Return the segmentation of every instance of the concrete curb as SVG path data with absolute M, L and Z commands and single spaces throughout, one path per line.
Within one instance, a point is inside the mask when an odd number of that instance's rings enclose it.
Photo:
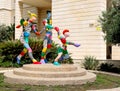
M 113 73 L 102 71 L 91 70 L 87 70 L 88 72 L 99 73 L 105 74 L 109 75 L 116 76 L 120 77 L 120 74 Z
M 120 87 L 116 88 L 108 89 L 106 89 L 94 90 L 86 90 L 89 91 L 120 91 Z

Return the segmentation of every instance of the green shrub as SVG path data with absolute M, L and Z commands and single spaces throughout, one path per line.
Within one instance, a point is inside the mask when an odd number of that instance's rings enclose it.
M 100 61 L 96 60 L 96 58 L 92 56 L 86 56 L 84 59 L 84 63 L 83 64 L 85 68 L 85 69 L 90 70 L 96 70 L 98 66 L 99 62 Z
M 114 64 L 108 63 L 102 63 L 99 68 L 99 70 L 108 72 L 119 73 L 120 75 L 120 68 L 114 66 Z
M 3 24 L 4 25 L 0 25 L 0 42 L 6 41 L 9 40 L 13 40 L 14 39 L 15 25 L 16 24 L 12 24 L 9 26 L 7 26 Z
M 23 65 L 24 64 L 28 64 L 32 63 L 32 62 L 29 57 L 27 53 L 21 58 L 21 63 L 18 65 L 16 62 L 16 58 L 23 49 L 24 48 L 22 44 L 21 44 L 19 40 L 15 40 L 17 41 L 5 41 L 0 43 L 0 66 L 5 67 L 18 67 Z M 31 38 L 29 43 L 31 48 L 32 48 L 33 52 L 33 54 L 34 58 L 38 60 L 39 61 L 40 61 L 40 57 L 43 46 L 43 41 L 39 39 L 37 39 Z M 52 63 L 57 55 L 57 50 L 56 52 L 57 48 L 57 44 L 53 43 L 52 42 L 52 47 L 49 51 L 48 49 L 47 55 L 46 57 L 49 63 Z M 64 61 L 64 63 L 73 63 L 71 57 L 70 60 Z
M 7 33 L 8 31 L 9 39 L 10 40 L 14 40 L 15 30 L 15 22 L 14 24 L 9 24 L 11 25 L 6 27 L 8 27 Z
M 0 62 L 0 66 L 7 67 L 11 67 L 12 66 L 13 67 L 16 62 L 16 57 L 18 54 L 19 53 L 20 53 L 23 47 L 21 43 L 18 41 L 3 41 L 5 42 L 1 42 L 0 45 L 1 52 L 0 53 L 0 58 L 1 58 Z
M 65 64 L 70 63 L 68 64 L 73 64 L 73 60 L 71 56 L 70 55 L 69 53 L 69 57 L 70 56 L 68 59 L 65 59 L 61 61 L 59 59 L 59 62 Z

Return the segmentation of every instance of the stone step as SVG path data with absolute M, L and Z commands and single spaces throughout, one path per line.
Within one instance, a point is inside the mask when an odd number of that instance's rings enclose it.
M 73 85 L 84 84 L 88 82 L 94 82 L 96 78 L 96 75 L 92 73 L 87 72 L 86 75 L 78 77 L 72 77 L 58 78 L 50 78 L 36 77 L 29 77 L 16 75 L 12 72 L 7 72 L 4 74 L 5 78 L 4 81 L 8 83 L 17 84 L 22 84 L 37 85 L 49 85 L 47 86 L 52 85 Z
M 69 71 L 65 72 L 66 71 L 63 72 L 59 71 L 55 72 L 57 71 L 53 72 L 49 72 L 39 71 L 31 71 L 20 68 L 17 68 L 13 70 L 13 73 L 16 75 L 24 76 L 31 77 L 38 77 L 51 78 L 55 78 L 68 77 L 74 77 L 86 75 L 86 70 L 81 68 L 81 69 L 73 71 Z
M 55 72 L 59 71 L 60 72 L 61 71 L 63 72 L 66 71 L 64 72 L 69 71 L 74 71 L 78 69 L 78 67 L 73 65 L 76 65 L 74 64 L 63 64 L 59 66 L 55 66 L 52 64 L 36 64 L 38 65 L 34 64 L 25 64 L 27 65 L 23 65 L 23 69 L 25 70 L 36 71 L 42 71 L 46 72 L 44 71 L 49 72 Z

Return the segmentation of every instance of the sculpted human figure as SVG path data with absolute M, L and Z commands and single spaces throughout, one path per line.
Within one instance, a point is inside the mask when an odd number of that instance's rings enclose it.
M 58 55 L 55 59 L 53 64 L 57 66 L 58 66 L 61 64 L 57 61 L 61 59 L 62 60 L 70 58 L 69 57 L 69 55 L 67 49 L 67 45 L 72 45 L 76 47 L 79 47 L 80 45 L 80 44 L 67 41 L 67 37 L 69 37 L 69 30 L 67 29 L 63 30 L 63 36 L 60 35 L 60 32 L 58 28 L 57 31 L 58 29 L 57 33 L 58 31 L 58 37 L 62 44 L 63 45 L 58 47 L 58 52 L 57 50 L 58 54 Z
M 34 23 L 34 22 L 36 19 L 37 15 L 33 13 L 29 12 L 28 13 L 30 17 L 29 19 L 25 20 L 26 19 L 21 19 L 20 21 L 20 25 L 16 26 L 16 28 L 20 28 L 22 26 L 23 27 L 23 31 L 20 37 L 20 42 L 23 44 L 24 48 L 21 53 L 17 56 L 17 63 L 20 64 L 20 61 L 23 56 L 28 52 L 28 54 L 34 65 L 35 64 L 40 64 L 40 62 L 39 62 L 33 57 L 32 50 L 29 45 L 29 41 L 30 31 L 33 30 L 37 36 L 38 35 L 40 34 L 40 33 L 36 31 L 36 27 Z
M 47 11 L 47 18 L 43 20 L 44 29 L 46 32 L 43 42 L 43 49 L 42 49 L 40 62 L 41 64 L 45 64 L 47 62 L 46 58 L 46 54 L 47 50 L 51 48 L 52 40 L 52 32 L 53 28 L 54 30 L 58 31 L 56 29 L 58 28 L 53 26 L 52 27 L 51 18 L 51 12 L 49 11 Z

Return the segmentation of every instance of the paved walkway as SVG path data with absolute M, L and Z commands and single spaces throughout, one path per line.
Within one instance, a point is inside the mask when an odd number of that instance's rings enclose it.
M 117 88 L 107 89 L 95 90 L 86 90 L 89 91 L 120 91 L 120 87 Z

